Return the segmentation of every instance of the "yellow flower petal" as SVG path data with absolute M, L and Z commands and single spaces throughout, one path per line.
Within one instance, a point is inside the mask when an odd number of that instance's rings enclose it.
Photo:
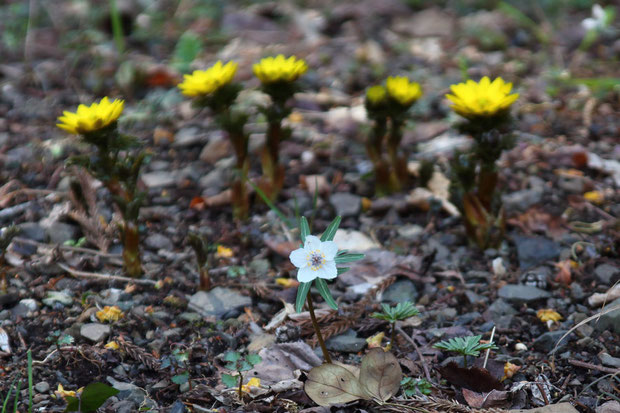
M 203 71 L 197 70 L 190 74 L 185 74 L 183 82 L 178 85 L 184 95 L 191 97 L 204 96 L 214 93 L 222 87 L 232 82 L 237 70 L 238 65 L 235 61 L 230 61 L 225 64 L 218 60 L 213 66 Z
M 99 103 L 95 102 L 88 106 L 80 104 L 75 112 L 64 111 L 62 116 L 58 118 L 57 126 L 66 131 L 73 134 L 81 134 L 93 132 L 104 128 L 115 122 L 120 116 L 122 112 L 124 104 L 124 100 L 116 100 L 110 101 L 108 97 L 104 97 Z
M 255 377 L 254 377 L 250 379 L 247 384 L 242 385 L 242 391 L 246 393 L 250 393 L 252 387 L 260 387 L 260 379 Z
M 119 348 L 119 346 L 117 342 L 115 341 L 109 341 L 104 347 L 104 348 L 114 350 L 118 350 Z
M 219 258 L 231 258 L 233 255 L 233 250 L 229 248 L 222 245 L 218 245 L 216 255 Z
M 542 322 L 546 322 L 550 321 L 557 322 L 561 320 L 562 320 L 562 316 L 558 313 L 555 311 L 551 309 L 542 309 L 537 311 L 537 316 Z
M 123 317 L 123 313 L 118 306 L 105 306 L 104 308 L 96 313 L 96 317 L 102 322 L 110 321 L 115 322 L 119 320 L 119 319 Z
M 512 87 L 512 83 L 507 83 L 500 77 L 493 80 L 485 76 L 477 83 L 472 80 L 450 86 L 451 94 L 447 94 L 446 97 L 452 104 L 452 108 L 455 112 L 464 117 L 469 119 L 479 117 L 490 117 L 506 110 L 514 103 L 520 94 L 510 94 Z
M 422 91 L 420 85 L 415 82 L 410 82 L 408 78 L 404 77 L 389 77 L 386 81 L 386 89 L 389 96 L 398 103 L 403 106 L 410 106 L 422 96 Z
M 256 77 L 264 84 L 268 84 L 280 82 L 293 82 L 303 75 L 308 69 L 306 62 L 302 59 L 292 56 L 286 58 L 281 54 L 275 57 L 267 57 L 262 59 L 257 63 L 253 65 L 253 71 Z

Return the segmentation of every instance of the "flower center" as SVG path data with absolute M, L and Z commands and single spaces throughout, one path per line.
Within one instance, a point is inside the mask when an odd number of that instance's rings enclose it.
M 307 262 L 309 267 L 314 271 L 316 271 L 322 268 L 324 263 L 325 263 L 325 255 L 319 250 L 314 250 L 307 255 Z

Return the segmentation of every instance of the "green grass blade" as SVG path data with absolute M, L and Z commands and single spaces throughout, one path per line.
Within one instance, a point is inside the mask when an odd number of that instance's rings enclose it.
M 28 380 L 29 402 L 29 407 L 28 409 L 29 413 L 32 413 L 33 403 L 33 378 L 32 359 L 32 355 L 31 350 L 27 350 L 28 374 Z
M 14 403 L 13 412 L 16 413 L 18 412 L 19 394 L 19 392 L 21 388 L 21 381 L 18 381 L 17 386 L 15 393 L 15 398 Z
M 301 312 L 312 284 L 311 282 L 306 282 L 308 283 L 301 282 L 299 285 L 296 298 L 295 309 L 297 313 Z
M 303 244 L 305 244 L 305 240 L 308 235 L 310 235 L 310 228 L 308 224 L 308 222 L 305 216 L 300 217 L 300 235 L 302 243 Z
M 341 264 L 360 260 L 364 258 L 366 254 L 344 253 L 346 254 L 341 254 L 336 256 L 335 259 L 335 263 L 337 264 Z
M 332 241 L 340 224 L 342 218 L 341 216 L 337 216 L 329 225 L 321 237 L 321 241 Z
M 249 180 L 246 180 L 253 188 L 266 205 L 285 223 L 289 229 L 293 229 L 294 227 L 293 223 L 284 215 L 280 209 L 275 206 L 275 205 L 266 195 L 261 189 Z
M 14 379 L 11 384 L 11 386 L 10 386 L 5 399 L 4 400 L 1 413 L 6 413 L 6 407 L 7 407 L 10 396 L 14 388 L 15 380 L 17 379 Z
M 121 19 L 119 11 L 117 5 L 116 0 L 109 0 L 110 11 L 110 15 L 112 26 L 113 36 L 117 49 L 118 53 L 121 54 L 124 52 L 125 44 L 123 31 Z
M 329 288 L 325 280 L 321 278 L 316 278 L 315 283 L 320 294 L 324 299 L 325 301 L 332 309 L 337 310 L 338 308 L 337 304 L 330 293 Z

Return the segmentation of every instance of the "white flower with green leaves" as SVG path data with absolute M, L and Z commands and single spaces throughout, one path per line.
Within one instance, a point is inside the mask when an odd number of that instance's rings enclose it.
M 289 258 L 294 265 L 299 268 L 297 276 L 299 282 L 310 282 L 317 278 L 329 279 L 333 279 L 337 277 L 337 271 L 336 264 L 334 260 L 338 251 L 338 245 L 333 241 L 321 241 L 318 237 L 311 235 L 306 236 L 304 246 L 292 252 Z

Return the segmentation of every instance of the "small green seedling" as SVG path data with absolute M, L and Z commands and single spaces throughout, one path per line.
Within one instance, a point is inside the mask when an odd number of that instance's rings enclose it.
M 467 368 L 467 356 L 472 356 L 477 357 L 480 355 L 480 351 L 491 349 L 499 349 L 494 343 L 480 343 L 481 335 L 475 335 L 477 336 L 455 337 L 451 339 L 442 341 L 432 346 L 435 348 L 440 349 L 461 354 L 464 358 L 464 367 Z
M 254 366 L 262 361 L 262 358 L 257 354 L 248 354 L 244 357 L 238 352 L 230 351 L 225 354 L 224 359 L 227 363 L 224 368 L 235 371 L 239 374 L 235 376 L 228 374 L 221 374 L 222 382 L 227 386 L 232 388 L 238 386 L 238 396 L 241 401 L 243 397 L 242 385 L 243 387 L 243 372 L 251 370 Z
M 188 350 L 184 350 L 179 348 L 172 349 L 172 356 L 165 356 L 161 364 L 161 369 L 169 368 L 174 375 L 171 377 L 171 381 L 179 386 L 189 382 L 189 359 L 190 355 Z
M 86 386 L 83 391 L 77 394 L 77 397 L 67 396 L 66 400 L 68 404 L 64 412 L 95 413 L 109 397 L 114 396 L 120 391 L 103 383 L 95 382 Z
M 211 265 L 212 257 L 212 253 L 216 250 L 215 246 L 210 243 L 205 236 L 194 233 L 190 233 L 187 240 L 189 244 L 195 252 L 200 281 L 200 285 L 199 290 L 204 291 L 209 291 L 212 287 L 211 279 L 208 270 Z
M 431 395 L 432 384 L 425 379 L 421 378 L 406 377 L 401 380 L 400 384 L 402 389 L 402 392 L 405 397 L 409 397 L 427 395 Z
M 395 339 L 395 331 L 397 321 L 401 321 L 419 314 L 419 310 L 409 301 L 398 303 L 396 306 L 392 307 L 386 304 L 382 304 L 382 313 L 376 312 L 371 315 L 371 317 L 387 321 L 391 324 L 391 333 L 390 344 L 393 344 Z

